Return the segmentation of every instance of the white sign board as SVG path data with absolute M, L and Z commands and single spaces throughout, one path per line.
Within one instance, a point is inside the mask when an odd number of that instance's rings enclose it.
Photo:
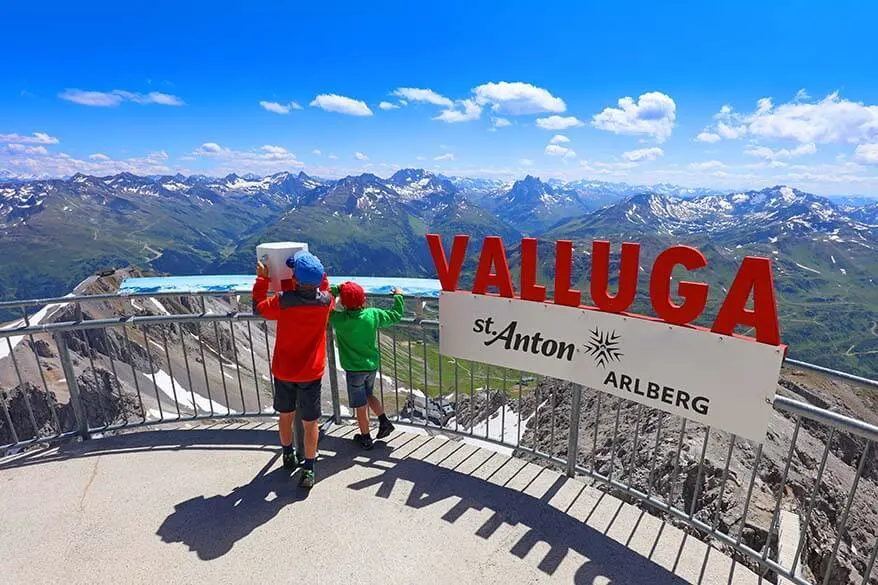
M 570 381 L 730 432 L 759 443 L 764 440 L 772 410 L 772 403 L 783 357 L 782 348 L 687 327 L 593 310 L 461 292 L 442 292 L 440 298 L 440 348 L 442 354 L 544 375 Z

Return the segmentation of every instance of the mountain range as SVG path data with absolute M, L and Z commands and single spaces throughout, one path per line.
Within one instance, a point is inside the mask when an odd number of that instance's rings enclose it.
M 508 246 L 513 271 L 517 270 L 518 241 L 523 234 L 544 238 L 540 252 L 545 282 L 551 284 L 552 239 L 572 239 L 584 253 L 575 255 L 574 277 L 588 290 L 590 244 L 595 238 L 642 243 L 640 292 L 634 308 L 649 314 L 647 270 L 657 252 L 677 242 L 697 246 L 708 256 L 709 266 L 693 276 L 713 285 L 705 321 L 710 319 L 744 254 L 773 257 L 784 341 L 791 345 L 793 356 L 878 375 L 878 219 L 878 201 L 830 200 L 782 185 L 758 191 L 727 193 L 666 185 L 640 186 L 594 181 L 544 181 L 531 175 L 510 183 L 494 179 L 447 177 L 420 169 L 402 169 L 386 179 L 369 173 L 332 180 L 285 172 L 267 176 L 138 176 L 126 173 L 101 178 L 79 174 L 69 178 L 11 182 L 0 180 L 0 236 L 5 259 L 0 266 L 0 298 L 28 298 L 61 295 L 97 269 L 133 264 L 171 274 L 252 272 L 256 244 L 264 241 L 307 240 L 333 273 L 427 277 L 436 274 L 422 237 L 428 232 L 470 234 L 476 241 L 487 235 L 501 235 Z M 472 277 L 476 259 L 470 256 L 464 267 L 464 280 Z

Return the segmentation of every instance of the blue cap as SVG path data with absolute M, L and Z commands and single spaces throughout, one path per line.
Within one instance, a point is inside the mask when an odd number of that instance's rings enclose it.
M 304 250 L 300 250 L 294 256 L 287 259 L 286 264 L 294 271 L 296 282 L 306 285 L 319 286 L 323 281 L 325 270 L 320 260 L 315 256 Z

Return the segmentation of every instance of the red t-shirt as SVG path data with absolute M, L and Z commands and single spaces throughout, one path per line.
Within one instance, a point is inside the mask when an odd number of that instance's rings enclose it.
M 295 289 L 276 294 L 270 298 L 266 298 L 270 279 L 257 276 L 252 293 L 254 309 L 266 319 L 277 321 L 277 333 L 272 364 L 272 373 L 276 378 L 291 382 L 310 382 L 322 378 L 325 369 L 326 355 L 326 334 L 329 316 L 334 304 L 334 298 L 328 291 L 329 286 L 326 277 L 320 289 L 309 293 Z

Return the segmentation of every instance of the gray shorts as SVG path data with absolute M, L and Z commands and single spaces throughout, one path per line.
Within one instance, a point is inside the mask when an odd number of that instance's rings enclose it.
M 317 421 L 321 415 L 321 379 L 310 382 L 303 383 L 286 381 L 275 378 L 274 383 L 275 390 L 274 409 L 280 413 L 291 413 L 300 410 L 302 421 Z
M 366 405 L 368 397 L 373 396 L 374 384 L 376 376 L 376 371 L 371 371 L 367 372 L 346 372 L 346 379 L 349 404 L 350 408 L 358 408 Z

